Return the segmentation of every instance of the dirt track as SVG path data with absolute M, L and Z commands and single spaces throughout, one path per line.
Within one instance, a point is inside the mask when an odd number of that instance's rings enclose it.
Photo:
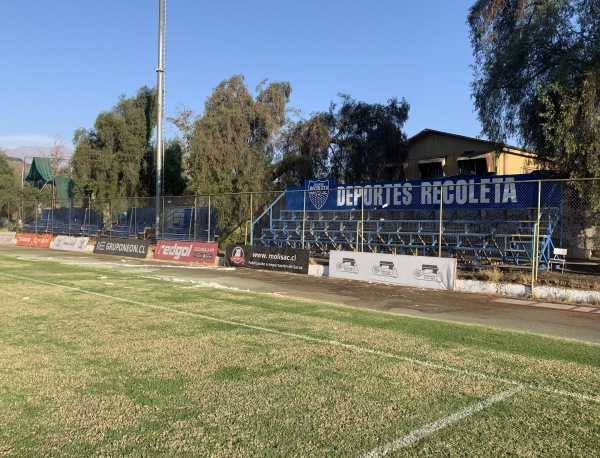
M 495 297 L 485 295 L 429 290 L 361 282 L 354 282 L 323 277 L 274 273 L 247 269 L 213 268 L 191 268 L 185 265 L 148 260 L 126 259 L 120 257 L 73 253 L 51 250 L 2 245 L 0 249 L 1 254 L 26 258 L 86 265 L 93 264 L 130 272 L 134 270 L 152 276 L 200 282 L 262 293 L 277 294 L 408 315 L 457 322 L 483 325 L 600 343 L 600 314 L 590 314 L 530 307 L 492 302 Z

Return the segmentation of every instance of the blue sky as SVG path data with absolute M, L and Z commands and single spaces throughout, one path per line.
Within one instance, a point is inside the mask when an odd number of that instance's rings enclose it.
M 392 97 L 405 98 L 411 107 L 405 131 L 409 137 L 427 128 L 476 137 L 481 129 L 470 96 L 472 54 L 466 22 L 467 13 L 474 0 L 436 0 L 419 2 L 402 0 L 254 0 L 209 1 L 205 0 L 167 0 L 166 91 L 165 116 L 173 116 L 179 103 L 201 113 L 206 99 L 221 81 L 236 74 L 243 74 L 252 91 L 261 80 L 288 81 L 293 85 L 290 106 L 302 110 L 306 118 L 315 111 L 326 111 L 339 92 L 358 100 L 373 103 L 385 103 Z M 158 0 L 21 0 L 1 2 L 3 41 L 0 51 L 3 67 L 0 77 L 0 147 L 50 146 L 56 137 L 70 147 L 74 132 L 78 127 L 92 128 L 98 113 L 113 108 L 121 94 L 131 97 L 142 85 L 155 86 L 158 55 Z M 165 124 L 165 136 L 175 137 L 173 128 Z

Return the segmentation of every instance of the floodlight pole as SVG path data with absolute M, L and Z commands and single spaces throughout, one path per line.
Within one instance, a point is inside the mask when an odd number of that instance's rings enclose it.
M 161 214 L 161 202 L 163 183 L 163 128 L 163 109 L 164 93 L 163 89 L 164 67 L 163 68 L 164 61 L 164 37 L 163 37 L 165 21 L 164 15 L 165 11 L 165 0 L 159 0 L 159 34 L 158 47 L 157 92 L 157 116 L 156 171 L 156 236 L 160 236 Z

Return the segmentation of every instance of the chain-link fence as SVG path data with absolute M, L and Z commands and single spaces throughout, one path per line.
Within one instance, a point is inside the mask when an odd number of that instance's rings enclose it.
M 33 233 L 49 233 L 57 235 L 82 236 L 104 236 L 126 238 L 221 242 L 252 243 L 254 222 L 282 192 L 224 194 L 214 195 L 163 197 L 157 204 L 156 198 L 71 199 L 62 206 L 35 200 L 29 201 L 5 201 L 0 204 L 0 230 L 14 230 Z
M 223 246 L 227 243 L 235 243 L 308 249 L 314 258 L 325 258 L 331 250 L 340 250 L 456 258 L 462 272 L 483 273 L 491 278 L 507 276 L 520 283 L 548 282 L 559 285 L 567 281 L 583 287 L 594 280 L 586 278 L 599 273 L 600 239 L 597 224 L 600 213 L 600 180 L 527 180 L 522 177 L 491 177 L 443 179 L 420 183 L 404 182 L 358 186 L 334 185 L 328 180 L 311 180 L 307 186 L 274 192 L 165 197 L 157 204 L 156 198 L 72 199 L 66 207 L 60 208 L 38 201 L 3 201 L 0 210 L 0 224 L 4 230 L 74 235 L 197 241 L 217 241 Z
M 596 229 L 600 210 L 600 180 L 526 180 L 513 177 L 492 176 L 478 179 L 443 179 L 419 184 L 403 183 L 329 187 L 325 180 L 315 182 L 306 189 L 291 189 L 281 196 L 255 224 L 253 243 L 268 246 L 307 248 L 314 257 L 325 257 L 330 250 L 364 251 L 397 254 L 456 258 L 463 275 L 534 284 L 540 282 L 581 287 L 594 287 L 596 282 L 589 276 L 599 274 L 600 236 Z

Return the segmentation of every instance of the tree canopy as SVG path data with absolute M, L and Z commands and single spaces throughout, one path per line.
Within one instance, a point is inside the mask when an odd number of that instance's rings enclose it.
M 7 156 L 5 151 L 0 148 L 0 193 L 3 197 L 7 197 L 8 195 L 13 196 L 16 194 L 17 186 L 21 186 L 19 180 L 10 164 Z
M 563 176 L 576 177 L 599 177 L 600 171 L 600 0 L 477 0 L 470 10 L 468 20 L 475 61 L 472 88 L 475 105 L 485 134 L 491 140 L 502 144 L 515 137 L 526 147 L 538 153 L 539 157 Z
M 75 132 L 73 141 L 75 148 L 71 161 L 74 173 L 76 191 L 82 195 L 103 198 L 122 197 L 152 194 L 153 185 L 152 180 L 154 163 L 153 159 L 154 153 L 150 142 L 156 123 L 156 90 L 142 87 L 133 98 L 120 97 L 118 103 L 112 110 L 100 113 L 97 118 L 93 129 L 80 129 Z
M 20 182 L 12 167 L 11 166 L 4 150 L 0 149 L 0 228 L 7 226 L 10 218 L 11 201 L 14 200 L 13 209 L 18 208 L 16 202 L 19 195 Z
M 261 83 L 256 90 L 257 94 L 254 98 L 245 84 L 243 76 L 237 75 L 220 83 L 206 101 L 204 114 L 195 120 L 189 159 L 189 190 L 197 194 L 215 194 L 257 192 L 270 189 L 272 184 L 272 162 L 281 137 L 282 130 L 287 121 L 286 109 L 292 89 L 288 82 Z M 251 212 L 248 196 L 239 194 L 235 196 L 223 196 L 217 205 L 219 226 L 226 237 L 235 236 L 239 227 Z M 255 208 L 262 204 L 255 200 L 253 204 Z M 268 196 L 262 196 L 266 203 Z
M 286 184 L 301 184 L 303 179 L 312 178 L 333 177 L 337 182 L 354 183 L 370 181 L 391 181 L 404 179 L 403 166 L 408 151 L 407 138 L 402 129 L 408 118 L 409 106 L 406 100 L 390 99 L 387 104 L 371 104 L 354 100 L 349 96 L 342 93 L 340 106 L 332 103 L 328 112 L 315 113 L 309 120 L 301 120 L 288 130 L 283 143 L 283 155 L 276 168 L 276 174 L 279 180 Z
M 220 83 L 206 102 L 204 114 L 196 120 L 191 144 L 192 148 L 190 155 L 190 190 L 199 193 L 213 193 L 255 191 L 267 190 L 270 185 L 270 168 L 282 130 L 286 122 L 286 108 L 291 92 L 291 85 L 286 82 L 274 82 L 265 87 L 263 83 L 258 87 L 256 99 L 252 96 L 245 84 L 243 76 L 237 75 Z

